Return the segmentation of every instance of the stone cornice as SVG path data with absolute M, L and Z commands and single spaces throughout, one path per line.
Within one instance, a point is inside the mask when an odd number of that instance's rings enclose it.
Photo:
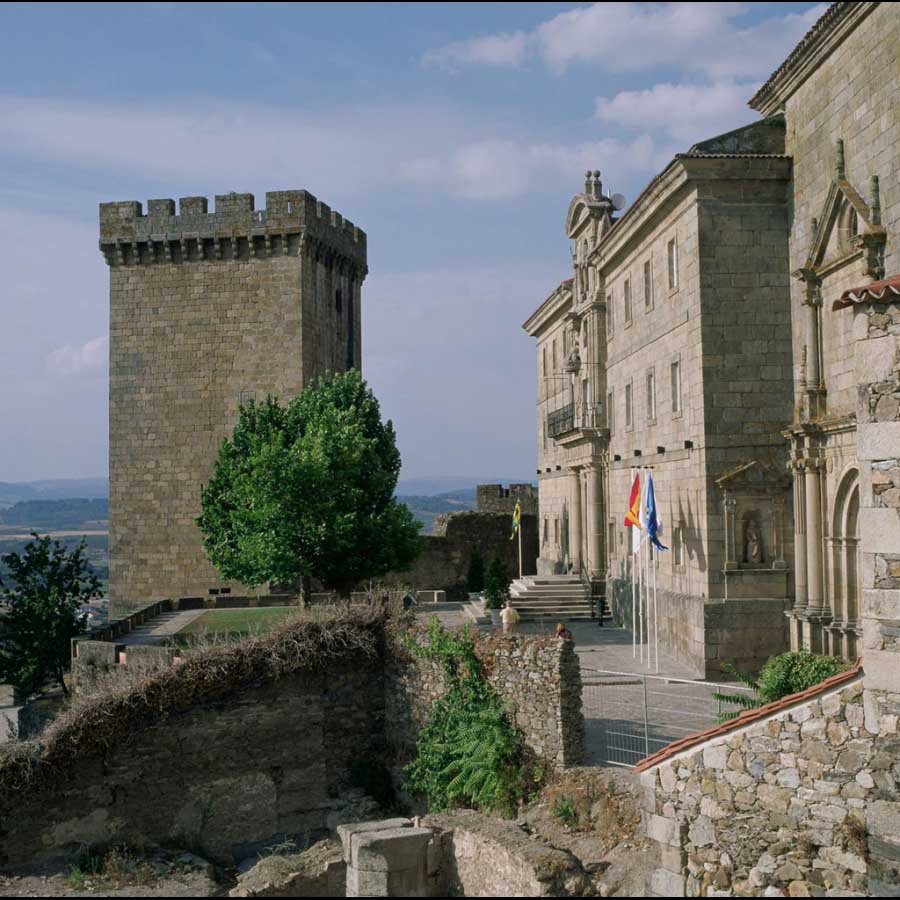
M 838 2 L 831 5 L 813 26 L 763 86 L 749 101 L 749 107 L 765 115 L 769 115 L 783 107 L 787 100 L 810 76 L 815 70 L 860 22 L 880 4 L 876 2 Z
M 570 280 L 561 283 L 543 302 L 522 325 L 523 329 L 532 337 L 538 337 L 547 327 L 561 319 L 572 310 L 572 285 Z

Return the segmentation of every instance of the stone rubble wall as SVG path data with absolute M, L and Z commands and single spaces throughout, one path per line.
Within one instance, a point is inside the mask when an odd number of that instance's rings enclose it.
M 487 512 L 507 515 L 511 517 L 518 501 L 520 505 L 522 515 L 528 515 L 537 516 L 539 512 L 539 493 L 537 487 L 529 483 L 511 483 L 505 489 L 502 484 L 480 484 L 476 486 L 476 508 L 478 512 Z
M 444 590 L 450 600 L 464 600 L 467 595 L 466 582 L 471 555 L 474 549 L 480 550 L 487 564 L 494 553 L 499 554 L 511 578 L 518 578 L 518 540 L 510 540 L 511 528 L 511 514 L 467 511 L 441 515 L 436 518 L 432 533 L 424 536 L 425 550 L 409 571 L 393 573 L 393 577 L 416 590 Z M 535 574 L 538 551 L 538 525 L 536 516 L 522 514 L 523 575 Z
M 857 681 L 680 753 L 642 774 L 645 831 L 661 846 L 661 867 L 652 874 L 648 887 L 652 896 L 900 896 L 900 693 L 891 696 L 877 708 L 864 701 L 862 681 Z
M 540 896 L 581 896 L 585 886 L 585 875 L 579 863 L 570 853 L 534 840 L 512 822 L 493 819 L 471 811 L 460 811 L 427 816 L 421 820 L 421 825 L 432 829 L 445 840 L 445 892 L 439 896 L 517 897 Z
M 361 659 L 315 672 L 290 676 L 268 685 L 239 691 L 225 701 L 197 707 L 145 725 L 124 741 L 68 761 L 71 770 L 52 781 L 0 797 L 0 868 L 9 869 L 74 858 L 87 847 L 114 843 L 192 846 L 209 858 L 229 866 L 285 839 L 323 835 L 341 822 L 374 815 L 379 808 L 354 787 L 350 770 L 357 759 L 381 759 L 384 700 L 377 668 Z
M 583 756 L 584 726 L 582 707 L 580 666 L 572 643 L 551 637 L 491 634 L 477 636 L 476 652 L 484 664 L 489 682 L 504 702 L 514 724 L 522 731 L 526 747 L 539 759 L 556 769 L 580 765 Z M 394 748 L 397 766 L 403 765 L 414 757 L 416 736 L 427 720 L 432 707 L 448 690 L 447 678 L 438 663 L 402 652 L 393 656 L 386 674 L 386 727 L 388 743 Z

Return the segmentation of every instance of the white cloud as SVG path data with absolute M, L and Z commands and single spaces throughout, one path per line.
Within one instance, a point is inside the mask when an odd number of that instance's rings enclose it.
M 108 363 L 109 345 L 109 336 L 103 335 L 91 339 L 81 344 L 66 344 L 52 351 L 48 356 L 46 361 L 48 370 L 55 375 L 64 376 L 71 376 L 104 371 Z
M 426 64 L 443 66 L 450 68 L 467 64 L 478 64 L 498 66 L 517 66 L 523 63 L 528 51 L 528 38 L 522 31 L 512 33 L 492 35 L 452 43 L 437 50 L 426 53 L 423 60 Z
M 757 116 L 745 106 L 746 99 L 755 91 L 756 83 L 728 81 L 714 84 L 702 85 L 662 83 L 645 90 L 623 91 L 611 98 L 597 98 L 595 118 L 618 127 L 663 132 L 682 144 L 684 150 L 692 143 L 746 124 Z
M 424 182 L 433 182 L 438 176 L 452 188 L 453 192 L 465 197 L 498 199 L 512 197 L 548 180 L 566 185 L 570 192 L 577 190 L 583 171 L 603 166 L 613 168 L 618 179 L 643 178 L 670 160 L 677 147 L 665 141 L 659 144 L 646 134 L 631 141 L 604 139 L 567 144 L 506 140 L 485 140 L 460 145 L 443 156 L 416 160 L 409 165 L 406 173 L 410 178 Z
M 527 34 L 480 36 L 428 52 L 424 59 L 463 64 L 484 64 L 518 66 L 530 58 L 538 58 L 556 72 L 580 62 L 613 72 L 648 70 L 669 66 L 718 78 L 760 78 L 769 75 L 828 5 L 823 3 L 803 13 L 774 16 L 752 25 L 742 26 L 740 19 L 750 6 L 745 3 L 688 2 L 666 3 L 604 2 L 568 10 L 544 22 Z

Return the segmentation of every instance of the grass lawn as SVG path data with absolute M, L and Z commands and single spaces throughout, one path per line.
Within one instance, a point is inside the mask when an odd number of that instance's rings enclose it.
M 269 632 L 290 617 L 299 615 L 302 611 L 296 607 L 259 607 L 252 608 L 218 609 L 210 610 L 195 619 L 175 636 L 175 640 L 180 643 L 189 642 L 190 638 L 213 634 L 231 637 L 238 637 Z

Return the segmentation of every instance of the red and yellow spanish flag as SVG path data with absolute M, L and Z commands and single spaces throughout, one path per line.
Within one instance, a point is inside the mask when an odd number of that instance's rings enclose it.
M 624 526 L 636 526 L 640 529 L 641 526 L 639 518 L 640 512 L 641 492 L 640 479 L 639 474 L 635 474 L 629 501 L 629 509 L 625 516 L 624 521 Z

